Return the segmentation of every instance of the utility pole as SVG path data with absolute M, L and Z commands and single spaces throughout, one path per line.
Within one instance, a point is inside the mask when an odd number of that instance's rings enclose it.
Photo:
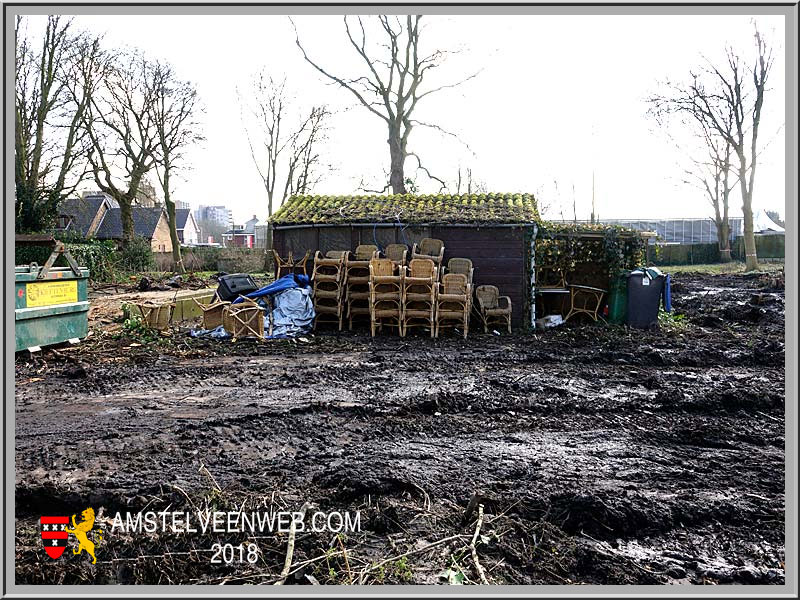
M 591 224 L 595 224 L 596 217 L 595 208 L 595 172 L 593 168 L 592 177 L 592 207 L 590 220 Z

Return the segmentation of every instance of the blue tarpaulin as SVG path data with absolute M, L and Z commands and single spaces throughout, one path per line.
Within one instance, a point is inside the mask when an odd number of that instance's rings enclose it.
M 289 273 L 270 284 L 246 295 L 246 297 L 255 300 L 259 298 L 275 294 L 288 289 L 301 288 L 310 288 L 310 282 L 307 275 Z M 242 301 L 241 296 L 233 301 L 234 304 Z

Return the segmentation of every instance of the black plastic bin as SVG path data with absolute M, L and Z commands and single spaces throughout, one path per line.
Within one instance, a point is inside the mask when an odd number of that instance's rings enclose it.
M 650 279 L 645 272 L 634 271 L 628 275 L 627 296 L 627 324 L 632 327 L 641 328 L 651 328 L 657 323 L 660 301 L 662 296 L 665 279 L 664 275 Z
M 258 289 L 258 286 L 253 279 L 251 275 L 242 273 L 226 275 L 218 277 L 218 284 L 217 293 L 220 299 L 224 301 L 233 301 L 241 295 L 246 295 Z

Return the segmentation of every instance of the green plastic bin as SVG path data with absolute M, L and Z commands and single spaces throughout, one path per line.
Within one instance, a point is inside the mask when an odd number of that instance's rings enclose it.
M 71 267 L 43 267 L 34 264 L 27 266 L 15 266 L 15 325 L 16 351 L 25 350 L 36 350 L 44 346 L 70 341 L 75 342 L 86 337 L 88 333 L 88 286 L 89 270 L 84 268 L 78 268 L 76 273 Z
M 626 322 L 627 308 L 627 283 L 628 279 L 627 273 L 619 276 L 611 282 L 608 298 L 608 322 L 614 324 L 623 324 Z

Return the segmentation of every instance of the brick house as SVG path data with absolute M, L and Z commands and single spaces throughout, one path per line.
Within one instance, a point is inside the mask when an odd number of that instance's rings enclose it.
M 90 194 L 83 197 L 64 200 L 59 207 L 57 231 L 78 231 L 83 237 L 119 241 L 123 240 L 121 210 L 117 202 L 105 194 Z M 171 252 L 172 248 L 167 215 L 162 207 L 152 207 L 132 206 L 135 235 L 148 239 L 154 252 Z

